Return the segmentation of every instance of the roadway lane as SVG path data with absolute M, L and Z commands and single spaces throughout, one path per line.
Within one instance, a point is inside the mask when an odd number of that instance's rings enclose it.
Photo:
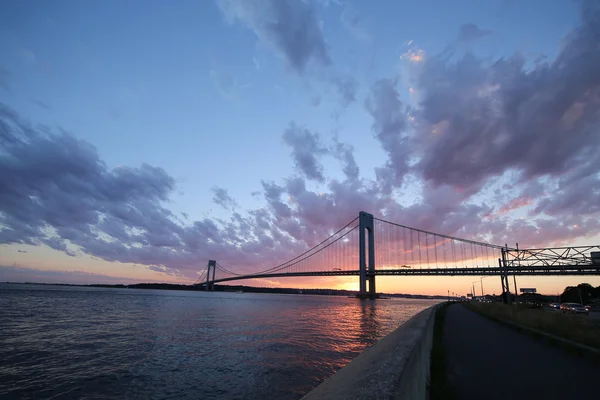
M 503 399 L 561 399 L 578 398 L 597 399 L 600 392 L 600 365 L 562 349 L 512 329 L 475 313 L 460 305 L 452 305 L 447 310 L 443 334 L 448 382 L 455 399 Z

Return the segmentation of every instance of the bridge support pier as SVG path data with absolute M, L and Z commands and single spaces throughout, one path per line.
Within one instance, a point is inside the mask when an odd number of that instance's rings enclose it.
M 360 273 L 359 278 L 359 292 L 357 297 L 362 298 L 376 298 L 375 273 L 375 257 L 374 234 L 374 222 L 373 215 L 365 212 L 359 212 L 359 269 Z M 368 292 L 367 289 L 367 281 L 368 283 Z
M 216 268 L 216 260 L 209 260 L 207 268 L 206 287 L 206 291 L 213 291 L 214 289 L 214 284 Z M 212 280 L 210 279 L 211 273 L 211 267 L 212 269 Z

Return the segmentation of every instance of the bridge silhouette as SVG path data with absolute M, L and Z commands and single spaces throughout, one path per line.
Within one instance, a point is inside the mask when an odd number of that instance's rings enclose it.
M 359 291 L 357 297 L 376 298 L 375 276 L 422 276 L 443 275 L 450 276 L 471 275 L 480 276 L 498 275 L 501 280 L 503 293 L 510 294 L 509 275 L 600 275 L 600 245 L 527 249 L 515 248 L 455 237 L 414 228 L 377 218 L 367 212 L 360 212 L 357 217 L 321 242 L 286 262 L 261 270 L 248 273 L 236 272 L 230 267 L 224 267 L 215 260 L 210 260 L 195 284 L 213 291 L 215 283 L 251 279 L 263 279 L 281 277 L 324 276 L 359 276 Z

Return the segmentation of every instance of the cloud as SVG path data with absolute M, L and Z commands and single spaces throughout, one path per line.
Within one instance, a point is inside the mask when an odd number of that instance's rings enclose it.
M 285 58 L 291 68 L 300 74 L 304 72 L 309 62 L 313 61 L 321 65 L 327 65 L 331 62 L 314 3 L 310 1 L 280 0 L 218 0 L 217 3 L 227 20 L 231 23 L 238 22 L 252 30 L 260 40 L 270 44 Z
M 283 135 L 284 142 L 292 148 L 292 158 L 296 166 L 306 177 L 322 182 L 325 178 L 323 174 L 323 167 L 317 158 L 329 152 L 326 147 L 321 144 L 319 135 L 292 123 L 285 131 Z
M 261 42 L 267 43 L 280 55 L 284 58 L 288 66 L 298 75 L 308 76 L 332 86 L 338 94 L 342 107 L 346 107 L 357 99 L 358 83 L 354 77 L 335 71 L 322 29 L 322 22 L 319 18 L 317 2 L 312 0 L 217 0 L 218 5 L 226 20 L 231 24 L 238 23 L 253 31 Z M 222 92 L 227 93 L 232 90 L 233 80 L 232 76 L 222 76 L 213 72 L 213 78 Z M 260 70 L 260 64 L 253 58 L 256 68 Z M 353 30 L 358 31 L 359 25 L 353 26 Z M 321 6 L 328 7 L 329 3 L 322 3 Z
M 598 159 L 594 162 L 590 162 L 588 166 L 596 171 L 587 171 L 579 169 L 577 174 L 573 171 L 566 174 L 556 181 L 551 194 L 538 195 L 539 200 L 533 212 L 537 214 L 543 213 L 549 216 L 560 218 L 565 215 L 574 215 L 583 216 L 599 214 L 600 210 L 600 174 L 600 162 Z
M 0 107 L 0 135 L 0 227 L 0 244 L 44 244 L 72 256 L 87 255 L 105 260 L 144 265 L 149 270 L 165 274 L 165 279 L 197 279 L 197 272 L 210 258 L 241 272 L 250 272 L 276 265 L 301 253 L 356 217 L 362 209 L 378 216 L 412 226 L 466 237 L 506 241 L 515 238 L 507 234 L 526 234 L 529 241 L 566 240 L 598 229 L 584 217 L 570 218 L 560 225 L 532 218 L 527 224 L 483 218 L 494 211 L 488 205 L 465 203 L 461 194 L 450 185 L 435 185 L 431 182 L 424 185 L 421 202 L 406 206 L 396 202 L 392 191 L 381 190 L 380 182 L 360 179 L 350 146 L 337 141 L 328 151 L 317 135 L 292 125 L 288 134 L 297 157 L 307 171 L 318 171 L 318 162 L 307 157 L 314 150 L 330 153 L 343 161 L 346 180 L 328 179 L 323 192 L 310 189 L 303 177 L 290 177 L 282 183 L 262 182 L 263 207 L 242 213 L 234 211 L 229 220 L 206 218 L 182 224 L 164 205 L 175 190 L 175 182 L 164 170 L 146 165 L 108 169 L 92 146 L 63 132 L 56 133 L 32 127 L 7 107 Z M 214 188 L 215 199 L 231 206 L 233 200 L 224 189 Z
M 498 211 L 499 214 L 503 215 L 513 210 L 528 206 L 532 204 L 534 200 L 532 197 L 518 197 L 513 199 L 506 204 L 501 207 Z
M 314 243 L 332 228 L 328 222 L 337 224 L 350 213 L 331 215 L 320 221 L 320 212 L 325 205 L 330 213 L 334 206 L 331 197 L 320 197 L 307 190 L 302 179 L 292 179 L 284 187 L 264 181 L 262 193 L 267 201 L 267 208 L 247 211 L 244 215 L 234 212 L 229 221 L 208 218 L 182 223 L 165 205 L 176 188 L 175 181 L 162 169 L 147 165 L 109 169 L 99 158 L 94 146 L 63 131 L 55 132 L 30 125 L 9 108 L 0 105 L 0 189 L 4 195 L 0 198 L 0 244 L 46 245 L 56 250 L 77 257 L 85 255 L 105 260 L 144 265 L 150 270 L 168 274 L 174 278 L 185 276 L 193 280 L 199 267 L 209 259 L 223 260 L 224 265 L 234 265 L 237 270 L 255 270 L 259 267 L 274 265 L 307 249 L 308 243 Z M 311 165 L 301 140 L 308 139 L 308 148 L 328 152 L 323 145 L 310 142 L 319 139 L 307 131 L 292 127 L 290 137 L 300 164 L 309 172 Z M 224 189 L 214 188 L 215 200 L 231 207 L 235 203 Z M 310 204 L 315 202 L 320 208 L 311 210 Z M 283 195 L 296 197 L 294 203 Z
M 180 272 L 178 269 L 170 268 L 163 265 L 151 265 L 147 268 L 153 271 L 158 272 L 162 274 L 180 278 L 184 277 Z
M 359 168 L 354 158 L 353 152 L 354 150 L 353 146 L 340 142 L 336 137 L 334 140 L 334 146 L 331 151 L 337 159 L 341 161 L 343 165 L 343 171 L 347 178 L 351 180 L 359 179 Z
M 435 185 L 449 185 L 462 192 L 465 199 L 476 193 L 495 177 L 500 177 L 508 171 L 517 171 L 522 182 L 544 177 L 560 179 L 576 168 L 579 174 L 570 174 L 569 182 L 584 181 L 595 189 L 600 158 L 595 150 L 600 144 L 598 126 L 600 115 L 600 74 L 600 50 L 597 45 L 600 30 L 598 5 L 588 2 L 582 15 L 582 24 L 569 35 L 555 60 L 530 66 L 520 53 L 489 63 L 468 52 L 462 55 L 447 51 L 425 58 L 412 51 L 404 57 L 419 65 L 413 72 L 414 87 L 419 96 L 419 104 L 410 110 L 401 102 L 393 80 L 380 80 L 373 87 L 365 106 L 374 119 L 373 129 L 377 138 L 388 155 L 388 165 L 396 175 L 396 187 L 401 186 L 401 178 L 409 173 Z M 541 204 L 552 213 L 551 203 L 557 206 L 559 198 Z M 389 171 L 380 170 L 380 176 L 389 177 Z M 566 187 L 567 182 L 561 182 L 560 187 Z M 594 195 L 591 189 L 585 197 Z
M 583 219 L 574 225 L 586 226 L 589 233 L 598 232 L 590 222 L 599 211 L 597 199 L 600 192 L 600 156 L 593 150 L 600 146 L 600 74 L 600 49 L 597 45 L 600 34 L 600 13 L 597 4 L 587 1 L 582 14 L 582 24 L 568 35 L 556 59 L 529 66 L 522 55 L 518 54 L 489 63 L 470 53 L 460 55 L 447 50 L 437 55 L 424 57 L 424 52 L 412 50 L 402 56 L 416 66 L 410 71 L 420 102 L 410 110 L 401 102 L 394 80 L 383 80 L 376 82 L 366 103 L 367 110 L 373 117 L 373 132 L 388 156 L 387 163 L 376 169 L 376 176 L 382 192 L 390 192 L 403 186 L 402 177 L 413 176 L 424 183 L 420 201 L 423 205 L 435 200 L 425 192 L 440 188 L 457 194 L 457 204 L 468 201 L 511 171 L 517 176 L 516 186 L 523 188 L 522 193 L 515 191 L 497 211 L 484 207 L 475 215 L 485 215 L 485 209 L 494 214 L 493 222 L 511 232 L 525 232 L 524 227 L 507 220 L 500 223 L 498 216 L 527 205 L 530 219 L 527 227 L 539 233 L 528 237 L 533 240 L 573 238 L 578 232 L 560 224 L 548 224 L 546 216 L 562 219 L 575 214 Z M 463 27 L 464 38 L 488 33 L 472 27 Z M 430 214 L 444 222 L 450 214 L 431 209 Z M 405 209 L 398 216 L 414 210 L 418 215 L 425 210 Z M 540 233 L 542 228 L 550 230 L 545 234 Z M 473 221 L 462 220 L 467 225 Z
M 354 78 L 350 77 L 338 77 L 331 78 L 331 82 L 336 88 L 340 97 L 341 104 L 343 107 L 347 106 L 352 103 L 356 100 L 356 93 L 358 89 L 358 83 Z
M 427 151 L 420 155 L 420 166 L 424 178 L 438 184 L 447 183 L 452 185 L 477 187 L 491 176 L 499 175 L 512 168 L 522 172 L 522 179 L 528 180 L 547 175 L 558 177 L 577 165 L 583 170 L 594 171 L 593 165 L 598 165 L 598 156 L 591 150 L 600 144 L 598 129 L 600 97 L 591 94 L 600 90 L 600 51 L 596 45 L 600 32 L 600 25 L 590 16 L 584 16 L 584 24 L 568 36 L 564 47 L 554 61 L 529 68 L 525 66 L 526 60 L 519 54 L 487 64 L 468 53 L 454 61 L 446 53 L 426 60 L 418 85 L 422 98 L 418 114 L 420 124 L 418 143 Z
M 3 195 L 0 201 L 0 243 L 45 244 L 57 250 L 71 254 L 67 240 L 87 253 L 106 259 L 134 259 L 143 251 L 135 247 L 128 247 L 136 243 L 153 245 L 171 240 L 178 230 L 172 219 L 172 214 L 161 205 L 175 188 L 175 182 L 164 170 L 146 165 L 137 168 L 121 167 L 110 171 L 99 158 L 94 147 L 64 132 L 55 133 L 35 128 L 23 121 L 9 108 L 3 105 L 0 109 L 0 189 Z M 102 228 L 110 231 L 119 242 L 106 241 L 102 237 Z M 48 229 L 54 229 L 58 236 L 50 235 Z
M 599 10 L 587 8 L 580 25 L 566 39 L 556 59 L 532 66 L 519 54 L 489 63 L 469 53 L 460 55 L 446 51 L 434 56 L 411 55 L 417 73 L 414 83 L 420 100 L 409 108 L 401 99 L 395 78 L 375 81 L 364 104 L 372 120 L 372 133 L 387 155 L 375 170 L 375 179 L 362 178 L 351 146 L 334 139 L 332 144 L 324 143 L 318 133 L 292 123 L 283 133 L 283 141 L 290 147 L 292 159 L 300 173 L 276 182 L 261 181 L 260 195 L 265 205 L 254 210 L 232 210 L 230 217 L 180 221 L 167 207 L 177 182 L 163 169 L 151 166 L 108 168 L 92 145 L 65 132 L 33 126 L 8 107 L 0 105 L 0 244 L 44 244 L 73 256 L 88 255 L 110 261 L 139 264 L 173 277 L 197 278 L 197 270 L 211 258 L 239 272 L 255 271 L 291 259 L 356 217 L 361 209 L 392 221 L 432 231 L 501 244 L 519 242 L 524 246 L 557 244 L 599 233 L 600 159 L 599 147 L 600 85 Z M 330 156 L 341 162 L 344 177 L 329 177 L 320 158 Z M 225 189 L 213 188 L 214 200 L 228 209 L 236 205 Z M 244 9 L 257 2 L 237 4 Z M 486 194 L 499 192 L 495 199 Z
M 52 107 L 40 99 L 36 98 L 30 100 L 32 103 L 43 109 L 48 110 L 52 110 Z
M 397 182 L 401 182 L 408 169 L 408 159 L 410 151 L 407 130 L 407 116 L 408 108 L 404 106 L 399 97 L 396 87 L 396 82 L 389 79 L 382 79 L 374 84 L 370 96 L 366 102 L 366 107 L 373 118 L 374 122 L 372 127 L 376 137 L 388 155 L 390 164 L 396 175 Z
M 230 197 L 226 189 L 218 187 L 212 187 L 213 197 L 213 202 L 228 210 L 232 210 L 238 206 L 235 200 Z
M 420 49 L 413 48 L 409 48 L 405 53 L 401 55 L 400 59 L 402 60 L 406 60 L 411 63 L 416 64 L 423 62 L 425 59 L 425 54 L 424 50 Z M 413 44 L 413 40 L 409 41 L 409 46 Z
M 97 274 L 81 271 L 66 271 L 44 270 L 15 266 L 4 266 L 0 265 L 0 273 L 3 282 L 36 283 L 47 283 L 62 284 L 67 282 L 73 284 L 130 284 L 139 283 L 138 279 L 115 277 L 101 274 Z M 158 280 L 144 279 L 144 282 L 163 282 Z
M 471 42 L 486 36 L 490 35 L 492 32 L 489 30 L 481 29 L 476 25 L 472 23 L 468 23 L 462 25 L 459 30 L 458 41 L 463 42 Z

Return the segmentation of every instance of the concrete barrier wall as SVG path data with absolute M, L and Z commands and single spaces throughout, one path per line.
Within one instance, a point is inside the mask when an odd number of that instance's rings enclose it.
M 434 317 L 437 306 L 433 306 L 419 313 L 388 335 L 366 350 L 331 377 L 302 398 L 307 399 L 427 399 L 427 382 L 430 370 L 430 358 L 433 336 Z

